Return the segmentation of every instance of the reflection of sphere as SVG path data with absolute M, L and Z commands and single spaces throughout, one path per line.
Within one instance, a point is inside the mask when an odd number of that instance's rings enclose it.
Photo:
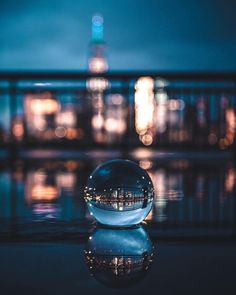
M 88 204 L 89 211 L 97 220 L 99 222 L 106 225 L 115 226 L 129 226 L 137 224 L 143 221 L 143 220 L 148 214 L 152 207 L 154 191 L 151 180 L 146 171 L 139 167 L 136 163 L 126 160 L 113 160 L 103 164 L 97 168 L 95 170 L 91 175 L 88 180 L 87 186 L 85 190 L 85 199 Z
M 139 282 L 142 277 L 147 273 L 153 258 L 153 245 L 144 229 L 141 227 L 128 229 L 97 229 L 89 239 L 85 253 L 85 259 L 90 271 L 96 279 L 106 285 L 113 287 L 124 287 Z

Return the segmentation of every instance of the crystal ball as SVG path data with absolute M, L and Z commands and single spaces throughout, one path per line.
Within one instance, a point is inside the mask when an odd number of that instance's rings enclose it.
M 104 163 L 96 168 L 90 176 L 89 176 L 85 190 L 85 199 L 87 203 L 90 214 L 100 223 L 108 226 L 121 227 L 136 225 L 143 221 L 150 211 L 152 207 L 154 195 L 154 191 L 152 182 L 146 171 L 133 162 L 128 160 L 113 160 Z
M 90 272 L 96 280 L 110 287 L 120 288 L 133 285 L 146 276 L 153 260 L 153 252 L 154 248 L 152 243 L 143 227 L 140 226 L 135 228 L 123 229 L 99 228 L 89 237 L 85 251 L 85 260 Z

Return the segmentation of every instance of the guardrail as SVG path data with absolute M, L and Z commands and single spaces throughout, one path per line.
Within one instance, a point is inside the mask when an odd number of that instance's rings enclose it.
M 150 72 L 113 72 L 100 75 L 94 75 L 83 72 L 58 72 L 54 71 L 42 72 L 0 72 L 0 97 L 1 101 L 0 116 L 0 141 L 2 146 L 27 147 L 76 147 L 80 148 L 97 147 L 131 148 L 139 146 L 145 146 L 158 148 L 185 149 L 208 149 L 223 150 L 232 149 L 235 141 L 236 115 L 236 73 L 224 73 Z

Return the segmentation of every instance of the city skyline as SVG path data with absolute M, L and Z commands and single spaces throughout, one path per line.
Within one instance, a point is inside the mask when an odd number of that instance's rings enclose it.
M 0 53 L 0 70 L 38 70 L 42 69 L 71 70 L 83 71 L 87 69 L 88 48 L 91 38 L 91 18 L 96 13 L 101 13 L 104 17 L 105 30 L 104 37 L 109 50 L 108 59 L 111 71 L 120 70 L 209 70 L 216 71 L 224 70 L 232 71 L 236 69 L 236 60 L 234 56 L 236 49 L 236 33 L 234 29 L 236 25 L 236 20 L 234 16 L 236 5 L 234 1 L 205 1 L 201 0 L 197 2 L 181 0 L 177 1 L 134 1 L 119 1 L 115 6 L 109 1 L 61 1 L 55 5 L 54 1 L 42 1 L 35 3 L 26 0 L 19 2 L 13 1 L 1 1 L 0 8 L 0 34 L 1 38 Z

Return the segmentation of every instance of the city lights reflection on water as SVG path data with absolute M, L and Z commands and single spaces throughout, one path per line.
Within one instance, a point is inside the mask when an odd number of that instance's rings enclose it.
M 165 162 L 149 159 L 142 159 L 137 162 L 141 167 L 147 171 L 154 185 L 155 192 L 153 208 L 145 220 L 149 223 L 178 224 L 204 225 L 209 224 L 233 225 L 235 216 L 235 192 L 236 170 L 232 162 L 228 161 L 217 163 L 213 161 L 199 161 L 193 165 L 192 160 L 174 159 Z M 32 162 L 29 169 L 27 162 L 21 161 L 16 163 L 12 172 L 1 166 L 0 175 L 0 185 L 2 193 L 0 199 L 0 219 L 30 222 L 36 220 L 44 220 L 51 219 L 69 222 L 76 221 L 86 221 L 91 222 L 95 219 L 88 213 L 84 198 L 84 189 L 90 173 L 103 160 L 93 163 L 89 161 L 77 161 L 73 160 L 55 161 L 44 160 L 39 162 Z

